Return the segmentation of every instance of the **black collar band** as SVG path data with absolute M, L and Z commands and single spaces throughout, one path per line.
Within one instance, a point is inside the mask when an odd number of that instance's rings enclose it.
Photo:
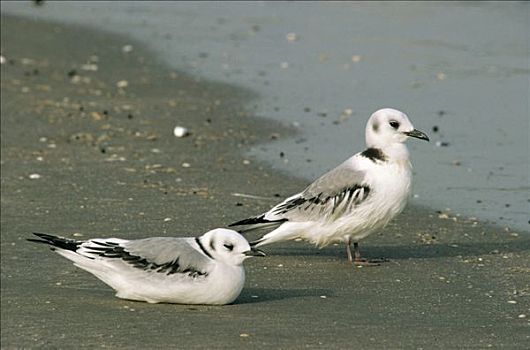
M 212 259 L 214 259 L 209 252 L 205 249 L 200 240 L 197 236 L 195 239 L 195 240 L 199 247 L 205 255 Z

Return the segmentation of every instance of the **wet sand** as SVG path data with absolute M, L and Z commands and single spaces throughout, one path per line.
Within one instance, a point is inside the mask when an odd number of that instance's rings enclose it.
M 410 207 L 380 234 L 371 236 L 360 244 L 367 257 L 387 257 L 391 261 L 375 268 L 354 268 L 347 263 L 343 246 L 331 246 L 320 250 L 300 241 L 265 247 L 269 257 L 247 261 L 247 285 L 234 305 L 220 307 L 138 303 L 117 299 L 106 285 L 45 248 L 25 242 L 33 230 L 82 239 L 99 236 L 135 238 L 157 235 L 193 236 L 269 208 L 282 198 L 304 188 L 306 182 L 282 175 L 243 155 L 250 145 L 292 135 L 293 131 L 252 115 L 253 103 L 257 97 L 253 92 L 166 69 L 151 53 L 129 39 L 83 28 L 2 17 L 2 54 L 8 61 L 2 65 L 1 146 L 1 336 L 2 348 L 243 348 L 492 348 L 525 349 L 530 341 L 530 241 L 527 236 L 425 208 Z M 176 138 L 171 130 L 179 124 L 190 129 L 190 137 Z M 250 194 L 261 198 L 240 197 L 233 193 Z M 133 51 L 123 52 L 123 46 L 132 45 Z

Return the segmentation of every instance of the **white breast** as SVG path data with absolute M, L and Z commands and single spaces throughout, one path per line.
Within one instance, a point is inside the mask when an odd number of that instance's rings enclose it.
M 403 161 L 387 162 L 375 164 L 371 160 L 366 160 L 373 163 L 366 167 L 368 184 L 371 193 L 367 199 L 341 218 L 337 218 L 333 223 L 324 223 L 312 227 L 304 232 L 303 237 L 320 246 L 324 246 L 337 241 L 347 241 L 350 236 L 354 242 L 359 240 L 380 229 L 404 209 L 411 190 L 411 166 L 409 161 Z

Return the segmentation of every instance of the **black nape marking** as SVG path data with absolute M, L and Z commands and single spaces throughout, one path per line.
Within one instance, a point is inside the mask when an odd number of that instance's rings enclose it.
M 379 161 L 386 161 L 386 156 L 381 149 L 375 148 L 369 148 L 367 149 L 361 153 L 361 156 L 368 158 L 374 162 Z
M 212 259 L 214 259 L 209 252 L 205 249 L 200 240 L 197 236 L 195 239 L 195 240 L 197 244 L 203 253 L 207 256 Z
M 106 258 L 119 258 L 136 268 L 142 269 L 148 271 L 153 271 L 159 273 L 165 273 L 169 275 L 177 273 L 181 273 L 186 274 L 191 277 L 206 276 L 209 274 L 203 271 L 198 270 L 192 267 L 184 267 L 179 264 L 179 260 L 178 256 L 175 260 L 160 264 L 158 264 L 147 260 L 147 259 L 140 256 L 134 255 L 126 251 L 124 247 L 118 246 L 111 242 L 96 242 L 92 242 L 101 245 L 100 247 L 87 247 L 87 250 L 91 250 L 89 253 Z

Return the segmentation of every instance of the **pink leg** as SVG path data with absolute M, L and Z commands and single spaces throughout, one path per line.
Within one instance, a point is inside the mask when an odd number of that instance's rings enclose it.
M 388 261 L 387 259 L 370 259 L 370 260 L 362 258 L 361 257 L 359 246 L 358 242 L 354 242 L 353 264 L 356 266 L 378 266 L 381 264 L 380 263 Z

